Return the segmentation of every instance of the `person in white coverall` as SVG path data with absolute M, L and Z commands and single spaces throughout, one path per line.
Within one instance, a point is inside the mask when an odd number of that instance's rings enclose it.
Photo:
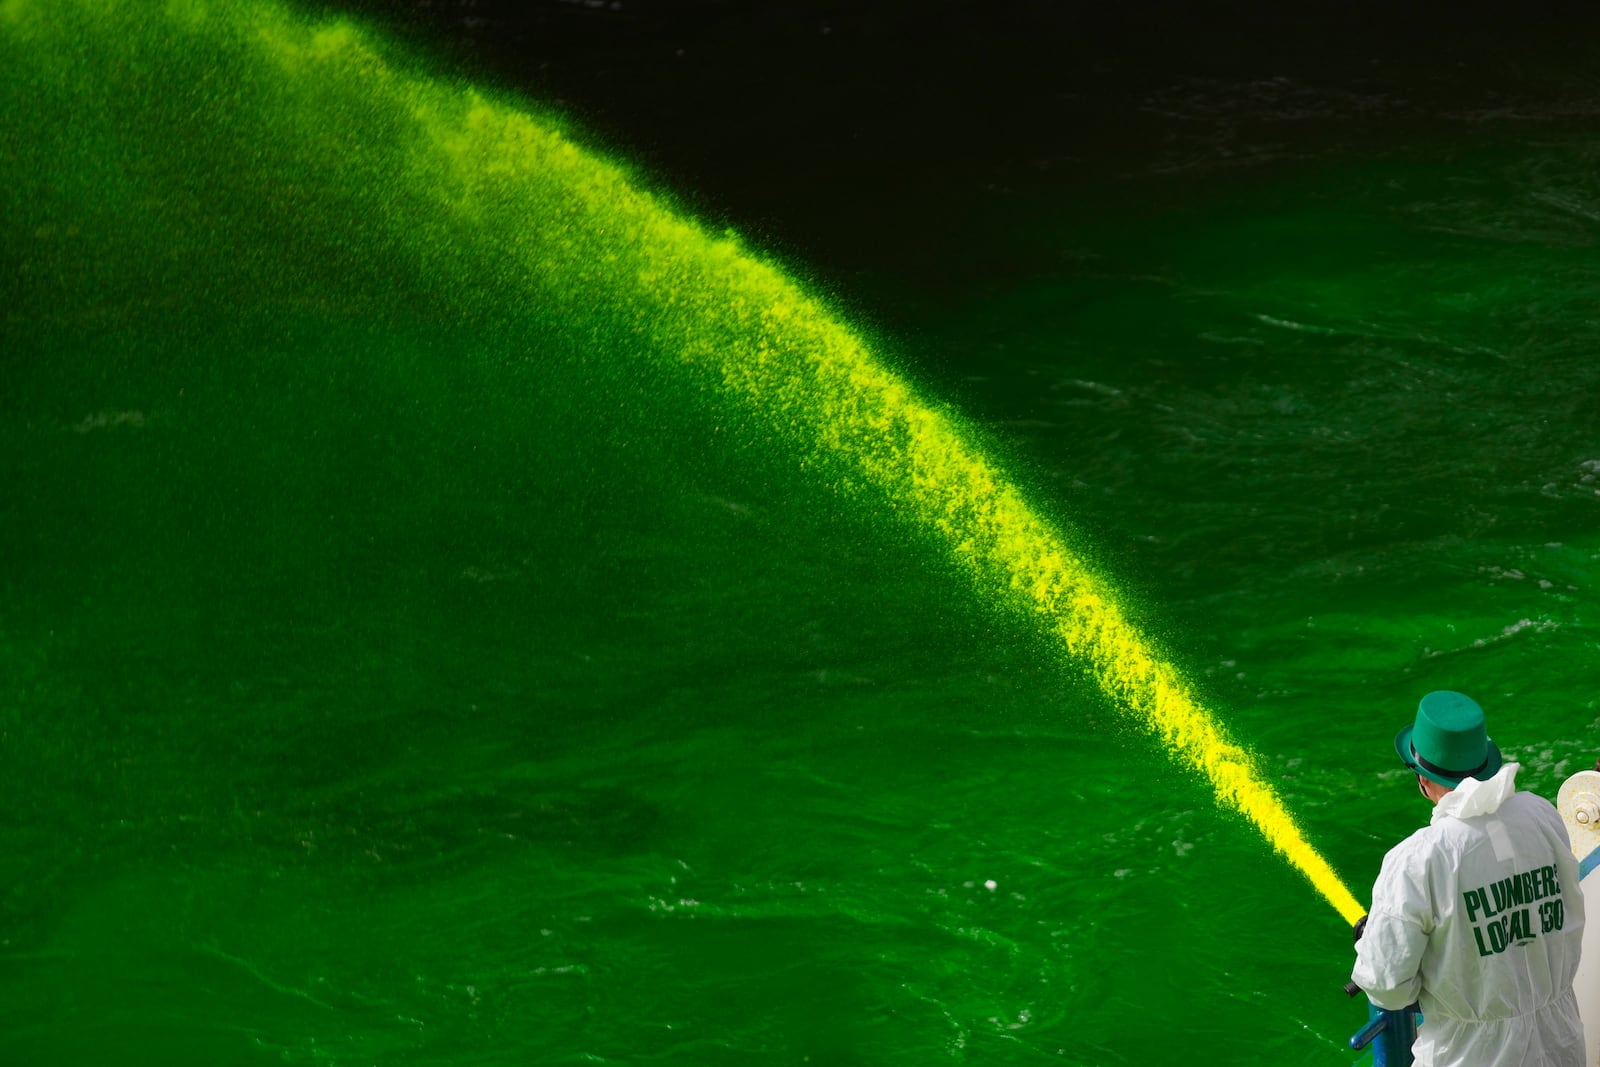
M 1373 889 L 1370 913 L 1357 924 L 1353 980 L 1377 1007 L 1399 1011 L 1417 1003 L 1424 1017 L 1412 1050 L 1418 1067 L 1584 1067 L 1584 1037 L 1573 987 L 1585 919 L 1578 870 L 1561 817 L 1547 800 L 1515 789 L 1516 763 L 1503 763 L 1499 748 L 1488 738 L 1484 713 L 1477 703 L 1461 693 L 1440 690 L 1422 698 L 1414 721 L 1396 736 L 1396 751 L 1435 806 L 1429 823 L 1388 851 Z

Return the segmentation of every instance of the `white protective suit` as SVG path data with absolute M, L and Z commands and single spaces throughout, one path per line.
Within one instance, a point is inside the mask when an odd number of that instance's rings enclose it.
M 1585 916 L 1578 869 L 1563 822 L 1552 804 L 1536 795 L 1515 790 L 1516 763 L 1507 763 L 1487 782 L 1468 778 L 1436 804 L 1429 824 L 1389 850 L 1377 879 L 1352 978 L 1379 1007 L 1396 1011 L 1418 1001 L 1424 1018 L 1413 1048 L 1417 1067 L 1584 1067 L 1584 1038 L 1573 988 Z

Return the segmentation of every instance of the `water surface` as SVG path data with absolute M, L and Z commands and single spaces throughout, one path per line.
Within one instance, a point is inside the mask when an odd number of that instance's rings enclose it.
M 1201 1061 L 1349 1063 L 1348 930 L 1328 904 L 1166 751 L 879 500 L 814 467 L 662 354 L 661 324 L 613 321 L 626 282 L 597 262 L 517 275 L 508 252 L 563 239 L 559 199 L 515 226 L 495 200 L 475 230 L 406 119 L 337 62 L 263 63 L 252 34 L 303 30 L 197 3 L 161 16 L 90 3 L 3 9 L 6 113 L 25 117 L 6 156 L 0 643 L 3 1038 L 21 1062 L 560 1063 L 1151 1063 L 1181 1047 Z M 860 154 L 810 128 L 815 171 L 784 187 L 761 169 L 799 147 L 683 162 L 655 139 L 629 180 L 659 192 L 698 167 L 712 180 L 668 196 L 748 232 L 738 254 L 780 259 L 933 403 L 952 413 L 1127 596 L 1128 609 L 1258 762 L 1308 836 L 1363 898 L 1384 849 L 1426 816 L 1389 746 L 1421 692 L 1445 686 L 1477 694 L 1526 785 L 1546 794 L 1598 754 L 1589 678 L 1600 454 L 1595 448 L 1594 98 L 1553 59 L 1548 67 L 1506 65 L 1459 103 L 1426 72 L 1369 82 L 1311 73 L 1137 72 L 1103 91 L 1145 126 L 1054 136 L 1040 111 L 975 138 L 986 152 L 951 164 L 905 131 Z M 625 131 L 617 92 L 587 105 L 596 145 Z M 373 45 L 412 76 L 455 63 Z M 490 99 L 556 122 L 499 75 Z M 373 37 L 319 37 L 331 54 Z

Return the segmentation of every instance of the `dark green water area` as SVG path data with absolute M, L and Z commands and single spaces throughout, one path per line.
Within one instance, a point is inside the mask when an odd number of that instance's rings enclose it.
M 4 0 L 0 13 L 0 1060 L 7 1064 L 1350 1064 L 1349 929 L 1336 911 L 1164 745 L 963 574 L 940 537 L 795 452 L 677 357 L 660 322 L 628 302 L 656 234 L 604 223 L 604 199 L 460 147 L 470 96 L 552 127 L 733 250 L 782 269 L 966 434 L 1083 552 L 1228 733 L 1249 749 L 1308 839 L 1364 901 L 1384 850 L 1427 817 L 1390 741 L 1428 689 L 1474 693 L 1525 786 L 1546 795 L 1600 754 L 1596 569 L 1600 553 L 1600 100 L 1592 17 L 1552 3 L 1508 26 L 1484 6 L 1439 25 L 1358 4 L 1318 18 L 1154 4 L 1130 9 L 668 5 L 359 5 L 294 9 L 202 1 Z M 720 319 L 721 291 L 688 285 L 684 330 Z

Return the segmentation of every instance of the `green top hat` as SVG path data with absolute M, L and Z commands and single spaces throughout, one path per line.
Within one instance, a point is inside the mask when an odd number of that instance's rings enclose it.
M 1489 779 L 1501 768 L 1501 751 L 1487 735 L 1485 714 L 1477 703 L 1463 694 L 1451 691 L 1436 691 L 1427 694 L 1420 702 L 1414 724 L 1403 727 L 1395 737 L 1396 751 L 1406 766 L 1434 782 L 1453 788 L 1464 778 Z

